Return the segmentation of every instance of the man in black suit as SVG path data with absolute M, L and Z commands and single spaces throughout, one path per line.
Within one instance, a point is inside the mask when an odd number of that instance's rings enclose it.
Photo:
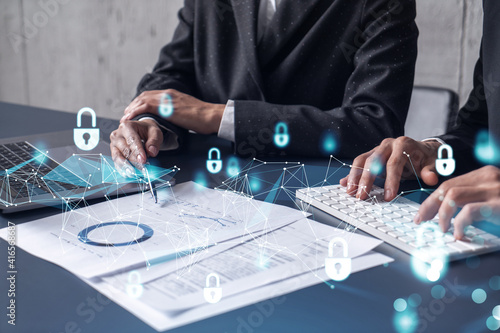
M 179 13 L 180 22 L 170 43 L 163 48 L 153 72 L 144 76 L 138 87 L 138 95 L 126 110 L 119 129 L 111 134 L 111 149 L 116 165 L 126 164 L 126 160 L 141 166 L 148 156 L 156 156 L 161 146 L 173 149 L 180 147 L 188 129 L 205 135 L 216 133 L 221 137 L 234 142 L 236 153 L 245 155 L 286 153 L 304 155 L 323 155 L 332 153 L 351 157 L 372 147 L 383 138 L 402 135 L 413 84 L 418 32 L 414 20 L 416 14 L 414 0 L 216 0 L 187 0 Z M 290 140 L 288 146 L 282 149 L 273 145 L 273 135 L 278 122 L 286 123 Z M 173 114 L 167 118 L 159 117 L 158 107 L 165 92 L 173 107 Z M 322 141 L 329 137 L 337 141 L 325 148 Z
M 474 87 L 465 106 L 460 111 L 456 123 L 452 130 L 444 135 L 419 142 L 407 137 L 384 140 L 381 145 L 355 159 L 350 174 L 341 180 L 341 184 L 347 187 L 347 191 L 361 199 L 366 199 L 376 177 L 370 170 L 374 163 L 386 165 L 385 200 L 390 201 L 396 197 L 401 177 L 405 170 L 415 170 L 416 174 L 428 185 L 438 184 L 438 175 L 435 169 L 435 162 L 439 146 L 444 143 L 451 145 L 457 168 L 455 175 L 474 170 L 458 177 L 445 181 L 422 205 L 419 212 L 414 219 L 416 223 L 432 219 L 438 212 L 440 224 L 444 232 L 449 229 L 451 219 L 459 207 L 463 208 L 455 219 L 455 237 L 460 240 L 464 235 L 464 227 L 476 221 L 485 220 L 500 223 L 500 169 L 493 165 L 500 161 L 500 61 L 500 2 L 496 0 L 483 0 L 484 13 L 483 38 L 479 59 L 475 67 L 474 78 Z M 482 166 L 477 160 L 475 153 L 478 135 L 485 130 L 489 136 L 488 149 L 490 162 L 488 166 Z M 409 154 L 410 159 L 405 154 Z

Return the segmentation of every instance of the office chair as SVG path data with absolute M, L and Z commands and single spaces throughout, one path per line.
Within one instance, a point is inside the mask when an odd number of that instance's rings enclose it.
M 405 135 L 416 140 L 421 140 L 427 138 L 436 136 L 444 133 L 454 125 L 458 113 L 459 97 L 454 91 L 448 89 L 423 86 L 414 86 L 408 114 L 405 126 Z

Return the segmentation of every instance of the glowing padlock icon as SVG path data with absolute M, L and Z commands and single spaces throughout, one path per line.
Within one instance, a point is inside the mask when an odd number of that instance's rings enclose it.
M 216 303 L 220 301 L 222 296 L 222 289 L 220 286 L 220 280 L 219 276 L 215 273 L 211 273 L 207 275 L 206 280 L 206 286 L 204 289 L 204 296 L 206 301 L 210 303 Z M 210 287 L 210 282 L 211 278 L 215 278 L 215 287 Z
M 413 251 L 411 259 L 412 268 L 417 277 L 426 282 L 435 282 L 442 278 L 447 269 L 448 260 L 448 256 L 445 244 L 444 235 L 436 223 L 429 222 L 421 223 L 416 232 L 416 250 Z
M 346 279 L 350 275 L 351 271 L 352 262 L 351 258 L 348 258 L 348 244 L 344 239 L 339 237 L 334 237 L 329 243 L 328 256 L 325 260 L 325 271 L 329 278 L 336 281 L 341 281 Z M 333 246 L 337 243 L 341 244 L 343 248 L 343 258 L 337 258 L 333 257 Z
M 286 124 L 283 122 L 278 122 L 275 127 L 274 142 L 277 147 L 282 148 L 286 147 L 288 144 L 290 140 L 288 132 L 288 128 Z
M 128 282 L 126 286 L 126 291 L 128 295 L 134 298 L 138 298 L 142 296 L 143 290 L 143 286 L 140 281 L 140 276 L 139 272 L 135 271 L 131 271 L 128 276 Z
M 230 177 L 234 177 L 238 175 L 240 171 L 239 169 L 239 165 L 238 161 L 236 157 L 230 157 L 228 162 L 227 165 L 227 170 L 226 168 L 227 173 Z
M 206 163 L 207 170 L 211 173 L 215 174 L 221 171 L 222 169 L 222 163 L 220 150 L 214 147 L 209 150 L 208 155 L 208 159 Z M 214 156 L 213 155 L 215 154 L 215 158 L 213 158 Z
M 435 167 L 437 172 L 442 176 L 450 176 L 455 170 L 456 165 L 455 161 L 453 157 L 453 151 L 451 146 L 444 144 L 438 148 L 438 157 L 435 162 Z M 443 151 L 447 151 L 447 157 L 443 159 Z
M 100 132 L 98 128 L 96 128 L 96 114 L 91 108 L 85 107 L 80 109 L 77 115 L 77 128 L 74 128 L 74 140 L 75 144 L 78 148 L 82 150 L 89 151 L 93 149 L 98 145 L 100 137 Z M 86 112 L 90 113 L 92 118 L 92 128 L 81 128 L 81 116 Z
M 162 117 L 166 118 L 170 117 L 173 113 L 174 112 L 174 108 L 171 96 L 166 93 L 162 95 L 160 102 L 159 109 L 159 113 Z

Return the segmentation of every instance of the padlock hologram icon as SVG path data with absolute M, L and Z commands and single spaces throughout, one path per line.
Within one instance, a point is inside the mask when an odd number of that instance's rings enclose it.
M 229 158 L 226 169 L 227 174 L 231 177 L 233 177 L 237 176 L 240 172 L 238 160 L 235 156 Z
M 336 281 L 341 281 L 345 279 L 350 275 L 351 271 L 352 262 L 351 258 L 348 258 L 348 244 L 343 238 L 339 237 L 334 237 L 329 243 L 328 252 L 328 256 L 325 260 L 325 271 L 329 278 Z M 342 244 L 343 256 L 342 258 L 333 257 L 333 246 L 337 243 Z
M 214 147 L 209 150 L 208 154 L 208 158 L 206 162 L 206 166 L 208 171 L 211 173 L 215 174 L 221 171 L 222 169 L 222 165 L 221 154 L 219 149 Z
M 448 253 L 445 244 L 445 235 L 437 224 L 428 222 L 419 225 L 416 231 L 416 248 L 413 250 L 411 258 L 411 265 L 413 271 L 417 277 L 426 282 L 435 282 L 442 278 L 447 270 L 448 260 Z
M 78 148 L 82 150 L 89 151 L 93 149 L 98 145 L 100 137 L 100 132 L 99 128 L 96 128 L 96 114 L 91 108 L 85 107 L 80 109 L 77 115 L 77 126 L 74 130 L 74 140 L 75 144 Z M 81 120 L 83 113 L 87 113 L 85 112 L 90 113 L 92 120 L 92 128 L 81 128 Z
M 438 149 L 438 156 L 435 162 L 435 167 L 437 172 L 442 176 L 450 176 L 455 170 L 456 165 L 455 160 L 453 157 L 453 152 L 452 147 L 446 144 L 442 144 Z M 442 155 L 445 150 L 447 152 L 447 156 L 445 159 Z
M 138 298 L 142 296 L 143 292 L 143 285 L 141 284 L 140 277 L 140 273 L 134 270 L 135 271 L 131 271 L 128 275 L 128 282 L 126 286 L 126 291 L 128 295 L 134 298 Z
M 220 286 L 220 277 L 215 273 L 211 273 L 207 275 L 206 280 L 206 284 L 204 290 L 204 297 L 207 302 L 212 303 L 216 303 L 220 301 L 222 296 L 222 289 Z M 215 286 L 210 286 L 212 280 L 215 280 Z
M 174 112 L 174 108 L 171 96 L 169 94 L 165 93 L 164 93 L 161 98 L 159 108 L 159 113 L 162 117 L 166 118 L 170 117 L 173 113 Z
M 277 147 L 282 148 L 286 147 L 290 141 L 290 137 L 288 133 L 288 127 L 286 123 L 282 122 L 278 122 L 275 127 L 274 142 Z

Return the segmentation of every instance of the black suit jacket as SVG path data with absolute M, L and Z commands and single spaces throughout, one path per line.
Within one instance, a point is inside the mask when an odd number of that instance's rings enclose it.
M 488 131 L 491 141 L 500 148 L 500 40 L 500 0 L 483 0 L 484 15 L 483 28 L 483 37 L 479 59 L 476 64 L 474 74 L 474 85 L 467 102 L 460 111 L 455 125 L 452 130 L 441 137 L 444 141 L 452 146 L 457 166 L 457 173 L 464 173 L 481 166 L 474 155 L 474 150 L 479 131 Z
M 237 154 L 248 155 L 282 153 L 273 143 L 276 122 L 283 121 L 289 126 L 290 143 L 284 150 L 287 154 L 318 155 L 332 152 L 323 150 L 322 140 L 329 134 L 336 139 L 336 155 L 353 157 L 372 148 L 384 138 L 402 136 L 413 84 L 418 32 L 414 20 L 416 14 L 414 0 L 282 0 L 262 39 L 257 41 L 258 0 L 187 0 L 179 13 L 180 22 L 170 43 L 163 48 L 153 72 L 144 76 L 137 91 L 173 88 L 208 102 L 225 104 L 229 99 L 235 100 L 235 146 Z

